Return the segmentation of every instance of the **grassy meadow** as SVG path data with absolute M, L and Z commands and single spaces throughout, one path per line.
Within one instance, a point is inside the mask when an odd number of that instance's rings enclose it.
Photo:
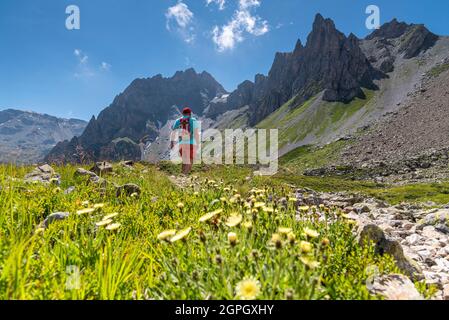
M 341 178 L 336 180 L 306 177 L 291 178 L 281 175 L 270 178 L 256 177 L 248 179 L 252 169 L 245 167 L 203 167 L 195 169 L 194 178 L 181 185 L 173 184 L 169 177 L 179 171 L 179 167 L 168 164 L 157 166 L 136 164 L 132 169 L 116 165 L 113 173 L 104 178 L 111 182 L 105 189 L 74 176 L 76 166 L 53 167 L 61 176 L 61 185 L 25 183 L 22 177 L 33 169 L 28 167 L 0 166 L 0 299 L 271 299 L 381 299 L 369 294 L 365 283 L 371 266 L 376 266 L 381 273 L 400 273 L 390 256 L 376 256 L 372 248 L 359 246 L 353 234 L 354 223 L 334 208 L 316 207 L 297 207 L 292 188 L 288 184 L 322 189 L 346 186 Z M 113 184 L 135 183 L 141 187 L 141 194 L 117 196 Z M 53 212 L 70 212 L 66 220 L 53 222 L 47 229 L 41 228 L 42 221 Z M 375 193 L 387 190 L 370 184 L 356 183 L 353 189 Z M 324 212 L 327 219 L 318 221 L 316 211 Z M 286 206 L 275 200 L 286 198 Z M 74 186 L 74 191 L 70 193 L 64 191 Z

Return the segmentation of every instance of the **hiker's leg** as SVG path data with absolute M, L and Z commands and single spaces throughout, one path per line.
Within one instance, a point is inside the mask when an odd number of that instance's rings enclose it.
M 192 170 L 192 169 L 196 154 L 196 146 L 194 145 L 190 145 L 189 150 L 189 161 L 187 168 L 189 174 Z
M 191 150 L 190 145 L 182 145 L 182 173 L 186 175 L 190 173 L 191 169 L 191 163 L 192 165 L 191 158 Z

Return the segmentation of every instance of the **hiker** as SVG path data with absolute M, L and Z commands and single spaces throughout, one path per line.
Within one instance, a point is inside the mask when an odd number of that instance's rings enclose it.
M 187 175 L 191 172 L 193 163 L 194 162 L 200 140 L 200 135 L 199 131 L 198 120 L 192 116 L 192 110 L 188 107 L 184 108 L 182 113 L 183 115 L 180 119 L 176 120 L 172 128 L 173 132 L 171 142 L 171 149 L 173 149 L 176 143 L 175 139 L 179 139 L 180 154 L 182 158 L 182 173 Z M 179 132 L 181 132 L 181 136 L 179 136 Z

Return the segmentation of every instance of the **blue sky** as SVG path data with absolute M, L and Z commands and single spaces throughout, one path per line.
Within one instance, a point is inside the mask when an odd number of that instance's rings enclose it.
M 255 73 L 268 73 L 276 51 L 291 51 L 299 37 L 305 43 L 316 13 L 332 18 L 341 31 L 363 37 L 371 32 L 365 26 L 367 5 L 376 4 L 380 9 L 382 24 L 395 17 L 402 21 L 425 24 L 436 34 L 449 35 L 449 0 L 420 1 L 416 0 L 194 0 L 16 0 L 1 0 L 0 8 L 0 109 L 15 108 L 36 111 L 64 117 L 88 119 L 109 105 L 117 94 L 123 91 L 133 79 L 161 74 L 170 77 L 177 71 L 192 67 L 199 71 L 208 70 L 229 92 L 246 79 L 253 80 Z M 70 4 L 80 8 L 81 30 L 66 30 L 66 8 Z

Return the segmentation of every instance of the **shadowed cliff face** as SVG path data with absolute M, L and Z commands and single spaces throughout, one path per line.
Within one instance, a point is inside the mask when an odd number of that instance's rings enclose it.
M 227 93 L 224 89 L 211 75 L 206 72 L 199 74 L 192 69 L 183 72 L 177 72 L 172 78 L 164 78 L 160 75 L 146 79 L 137 79 L 121 94 L 115 98 L 112 104 L 100 113 L 97 120 L 94 116 L 84 132 L 78 139 L 61 143 L 51 151 L 46 160 L 52 162 L 78 162 L 98 160 L 119 160 L 123 158 L 140 160 L 140 148 L 139 144 L 143 139 L 152 141 L 158 136 L 159 130 L 170 118 L 173 113 L 172 106 L 180 107 L 189 106 L 196 114 L 201 115 L 212 99 Z
M 293 97 L 298 96 L 295 105 L 300 104 L 324 90 L 323 99 L 327 101 L 349 101 L 356 97 L 364 97 L 362 87 L 374 89 L 373 80 L 380 76 L 379 72 L 375 71 L 358 45 L 358 40 L 352 33 L 348 38 L 336 29 L 334 23 L 329 19 L 324 19 L 321 15 L 317 15 L 313 27 L 312 31 L 308 37 L 306 47 L 298 42 L 295 49 L 292 53 L 278 53 L 268 77 L 265 94 L 261 100 L 255 102 L 252 106 L 252 115 L 250 119 L 251 124 L 256 124 Z

